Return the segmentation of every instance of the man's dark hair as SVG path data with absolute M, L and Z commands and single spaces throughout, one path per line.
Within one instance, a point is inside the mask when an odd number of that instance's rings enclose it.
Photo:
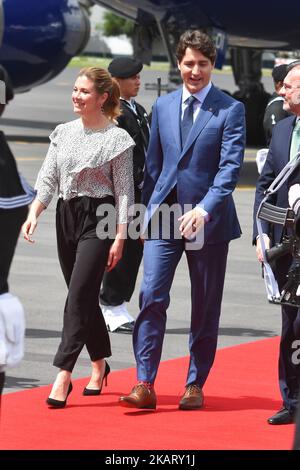
M 188 30 L 182 34 L 179 40 L 176 51 L 176 56 L 180 64 L 185 54 L 187 48 L 195 49 L 199 51 L 213 63 L 215 63 L 216 55 L 216 48 L 213 41 L 211 37 L 204 33 L 198 30 Z
M 272 76 L 274 83 L 282 82 L 287 74 L 287 70 L 288 66 L 287 64 L 281 64 L 279 65 L 274 67 L 273 71 L 272 72 Z

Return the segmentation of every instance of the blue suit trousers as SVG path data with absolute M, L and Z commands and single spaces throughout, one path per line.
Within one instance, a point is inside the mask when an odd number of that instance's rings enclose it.
M 155 240 L 146 240 L 144 246 L 144 275 L 140 295 L 140 313 L 136 321 L 133 336 L 133 344 L 137 367 L 138 380 L 154 383 L 161 358 L 162 347 L 166 324 L 166 313 L 170 300 L 170 291 L 176 268 L 184 250 L 186 254 L 191 284 L 191 321 L 189 339 L 190 360 L 186 383 L 188 385 L 195 383 L 202 387 L 206 380 L 214 360 L 217 344 L 218 329 L 228 249 L 228 242 L 205 246 L 200 250 L 186 250 L 184 239 L 171 239 L 167 240 L 157 239 Z

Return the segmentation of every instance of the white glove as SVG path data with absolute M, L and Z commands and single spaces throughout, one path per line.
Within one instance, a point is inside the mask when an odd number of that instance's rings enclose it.
M 291 186 L 289 190 L 288 195 L 289 206 L 293 209 L 295 213 L 297 213 L 300 206 L 300 184 L 295 184 Z
M 261 172 L 265 163 L 268 153 L 269 149 L 267 148 L 263 148 L 259 150 L 258 149 L 256 156 L 256 162 L 259 175 Z
M 23 307 L 18 298 L 9 293 L 0 295 L 0 366 L 11 366 L 15 365 L 23 358 L 24 352 L 25 319 Z

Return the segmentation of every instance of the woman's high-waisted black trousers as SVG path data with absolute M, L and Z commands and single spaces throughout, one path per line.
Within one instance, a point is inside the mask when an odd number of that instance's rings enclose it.
M 68 287 L 68 294 L 65 305 L 63 323 L 62 338 L 53 362 L 56 367 L 72 372 L 77 359 L 84 345 L 86 345 L 91 360 L 95 361 L 111 355 L 110 342 L 107 330 L 99 304 L 99 292 L 107 261 L 108 255 L 112 240 L 108 238 L 99 240 L 96 233 L 96 227 L 99 219 L 96 215 L 97 207 L 101 204 L 114 204 L 114 199 L 110 197 L 95 199 L 84 196 L 65 201 L 60 198 L 57 205 L 56 218 L 57 242 L 59 260 L 63 274 Z

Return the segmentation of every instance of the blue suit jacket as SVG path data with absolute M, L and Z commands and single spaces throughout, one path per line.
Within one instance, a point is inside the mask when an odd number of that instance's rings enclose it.
M 267 158 L 261 174 L 258 180 L 255 197 L 253 216 L 253 242 L 254 244 L 258 233 L 256 223 L 256 215 L 257 211 L 265 192 L 289 160 L 290 146 L 292 134 L 296 118 L 294 115 L 280 120 L 274 127 Z M 288 199 L 288 188 L 289 182 L 287 181 L 282 186 L 275 195 L 268 199 L 269 202 L 279 207 L 285 208 L 289 206 Z M 262 222 L 263 232 L 269 235 L 275 244 L 280 241 L 282 234 L 282 225 L 273 225 L 266 222 Z
M 201 108 L 183 149 L 181 149 L 180 127 L 181 111 L 182 88 L 158 99 L 154 105 L 149 145 L 146 160 L 146 167 L 142 201 L 147 207 L 144 227 L 151 217 L 151 205 L 160 205 L 177 183 L 177 198 L 182 207 L 186 204 L 191 204 L 194 208 L 198 203 L 210 214 L 210 221 L 205 224 L 204 241 L 208 243 L 219 243 L 229 241 L 240 236 L 241 232 L 232 196 L 237 182 L 241 165 L 243 160 L 245 140 L 245 128 L 244 105 L 212 86 Z

